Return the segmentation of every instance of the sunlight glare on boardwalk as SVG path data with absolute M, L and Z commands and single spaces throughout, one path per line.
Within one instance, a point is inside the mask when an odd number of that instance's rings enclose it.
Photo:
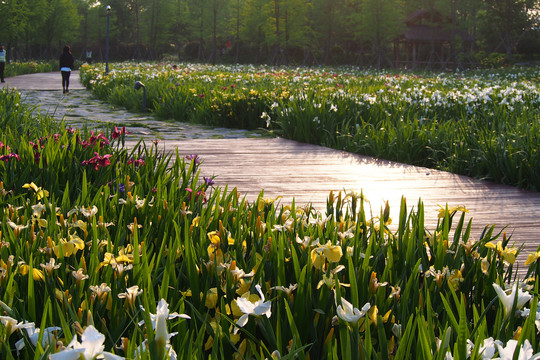
M 539 243 L 537 227 L 540 216 L 540 194 L 503 185 L 478 180 L 445 172 L 376 159 L 283 139 L 240 139 L 184 140 L 176 142 L 162 142 L 159 146 L 171 151 L 176 146 L 182 156 L 197 153 L 203 161 L 201 173 L 205 176 L 216 175 L 216 184 L 223 186 L 228 184 L 229 190 L 235 187 L 250 201 L 254 201 L 264 188 L 264 198 L 282 197 L 279 202 L 289 205 L 294 198 L 298 205 L 312 203 L 317 210 L 325 212 L 329 191 L 362 192 L 371 205 L 372 215 L 378 216 L 387 200 L 391 209 L 391 216 L 397 221 L 402 195 L 406 198 L 409 210 L 417 208 L 419 198 L 424 202 L 426 223 L 429 229 L 435 227 L 440 206 L 456 206 L 463 205 L 470 211 L 466 219 L 473 219 L 473 236 L 478 237 L 486 225 L 494 225 L 497 232 L 508 226 L 505 230 L 517 244 L 526 243 L 521 257 L 535 250 Z

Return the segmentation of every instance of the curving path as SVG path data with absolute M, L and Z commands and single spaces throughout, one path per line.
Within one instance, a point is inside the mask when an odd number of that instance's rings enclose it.
M 263 188 L 264 196 L 272 198 L 282 195 L 281 203 L 291 203 L 294 197 L 297 204 L 311 203 L 319 210 L 324 211 L 329 190 L 362 192 L 370 202 L 374 216 L 380 214 L 381 208 L 387 200 L 391 208 L 391 216 L 397 221 L 401 197 L 405 195 L 409 209 L 416 209 L 419 198 L 424 202 L 427 228 L 436 224 L 439 205 L 465 205 L 469 211 L 469 218 L 473 218 L 473 234 L 477 239 L 486 224 L 495 225 L 496 231 L 504 229 L 518 245 L 524 244 L 525 248 L 519 259 L 522 265 L 528 253 L 536 250 L 540 242 L 540 193 L 527 191 L 444 172 L 387 161 L 278 138 L 262 137 L 256 133 L 199 127 L 186 124 L 157 121 L 149 115 L 135 115 L 112 107 L 94 99 L 81 86 L 76 73 L 72 75 L 71 93 L 64 96 L 61 91 L 60 73 L 49 73 L 18 76 L 7 79 L 7 86 L 21 90 L 24 100 L 41 106 L 41 110 L 47 110 L 43 104 L 55 104 L 54 108 L 49 108 L 56 116 L 65 118 L 68 123 L 80 121 L 81 117 L 92 123 L 111 122 L 127 126 L 137 140 L 140 135 L 148 140 L 161 139 L 160 146 L 167 150 L 178 148 L 180 155 L 197 154 L 203 159 L 201 174 L 207 176 L 216 175 L 216 184 L 236 188 L 249 200 L 255 200 Z

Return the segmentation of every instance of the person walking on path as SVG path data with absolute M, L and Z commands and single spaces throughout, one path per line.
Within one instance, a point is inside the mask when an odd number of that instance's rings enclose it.
M 0 46 L 0 79 L 3 84 L 5 81 L 4 76 L 6 57 L 6 52 L 3 45 L 1 43 Z
M 62 76 L 62 81 L 63 93 L 69 93 L 69 80 L 71 72 L 74 66 L 74 58 L 68 45 L 63 48 L 63 52 L 60 57 L 60 69 Z

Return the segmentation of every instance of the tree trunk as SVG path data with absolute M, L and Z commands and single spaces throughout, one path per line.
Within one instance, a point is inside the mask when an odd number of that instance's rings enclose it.
M 214 64 L 216 63 L 218 54 L 217 49 L 217 5 L 216 0 L 214 0 L 213 5 L 213 48 L 211 58 L 212 56 L 212 63 Z
M 273 61 L 276 65 L 279 65 L 281 50 L 281 45 L 280 40 L 281 42 L 280 23 L 280 13 L 279 0 L 274 0 L 275 21 L 276 33 L 276 48 Z
M 235 41 L 236 53 L 235 60 L 237 64 L 239 61 L 239 42 L 240 36 L 239 38 L 240 26 L 240 0 L 237 0 L 237 8 L 236 27 L 236 37 Z

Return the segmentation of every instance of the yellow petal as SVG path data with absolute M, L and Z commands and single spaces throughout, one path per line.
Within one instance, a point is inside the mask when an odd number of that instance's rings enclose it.
M 317 269 L 321 269 L 324 265 L 325 261 L 325 258 L 323 254 L 319 253 L 318 249 L 313 249 L 311 252 L 311 258 L 313 266 Z
M 376 325 L 377 324 L 378 310 L 377 306 L 375 305 L 369 309 L 368 314 L 369 319 L 369 323 L 372 324 L 372 323 Z
M 389 353 L 393 353 L 394 351 L 395 343 L 395 339 L 393 335 L 390 340 L 388 342 L 388 346 L 387 348 Z
M 214 262 L 216 264 L 220 264 L 224 262 L 223 255 L 223 251 L 219 248 L 216 249 L 215 247 L 211 246 L 210 245 L 207 249 L 210 260 Z
M 329 262 L 334 263 L 339 262 L 342 256 L 342 250 L 340 246 L 335 245 L 333 246 L 324 247 L 323 252 L 325 256 Z
M 531 264 L 535 262 L 536 262 L 537 259 L 540 258 L 540 252 L 537 252 L 529 254 L 525 263 L 526 266 Z
M 133 263 L 133 259 L 126 255 L 122 254 L 115 258 L 116 262 L 121 263 Z
M 244 356 L 247 348 L 247 339 L 244 339 L 240 345 L 239 348 L 239 352 L 242 356 L 242 360 Z M 238 342 L 240 338 L 240 334 L 235 334 L 237 335 L 232 334 L 230 337 L 231 341 L 234 343 Z
M 243 314 L 243 313 L 238 306 L 236 302 L 237 301 L 232 301 L 230 308 L 231 308 L 233 316 L 237 318 L 241 317 Z
M 210 335 L 207 341 L 204 346 L 204 350 L 206 351 L 210 350 L 213 346 L 213 337 L 211 336 Z
M 76 247 L 74 243 L 70 242 L 64 242 L 66 243 L 62 243 L 62 250 L 65 257 L 69 257 L 70 256 L 74 253 L 76 252 Z
M 113 254 L 108 252 L 107 251 L 104 255 L 104 259 L 102 262 L 103 265 L 115 264 L 116 260 Z
M 518 251 L 505 249 L 501 254 L 504 260 L 511 264 L 514 264 L 516 260 L 516 256 L 517 252 Z
M 219 235 L 217 231 L 211 231 L 213 232 L 209 232 L 207 235 L 213 245 L 217 247 L 220 246 L 221 241 Z
M 241 296 L 247 292 L 250 291 L 251 286 L 251 282 L 252 281 L 248 280 L 241 279 L 238 285 L 238 289 L 236 291 L 237 294 Z M 234 310 L 233 311 L 234 313 Z
M 209 289 L 206 295 L 205 304 L 205 306 L 209 309 L 213 309 L 216 307 L 218 299 L 217 290 L 217 288 L 212 288 L 210 289 Z
M 39 200 L 43 198 L 43 197 L 47 197 L 49 196 L 49 192 L 46 190 L 39 189 L 41 190 L 37 191 L 37 199 Z
M 389 317 L 391 314 L 391 310 L 389 310 L 383 317 L 383 322 L 385 323 L 387 322 Z
M 75 248 L 79 250 L 83 250 L 85 248 L 85 244 L 83 240 L 78 237 L 72 237 L 70 241 L 68 242 L 72 243 Z
M 489 262 L 487 258 L 482 258 L 481 265 L 481 269 L 484 274 L 487 275 L 489 274 L 489 266 L 490 266 Z
M 29 184 L 27 183 L 22 186 L 23 188 L 35 190 L 33 191 L 37 192 L 38 190 L 38 188 L 36 184 L 32 182 Z

